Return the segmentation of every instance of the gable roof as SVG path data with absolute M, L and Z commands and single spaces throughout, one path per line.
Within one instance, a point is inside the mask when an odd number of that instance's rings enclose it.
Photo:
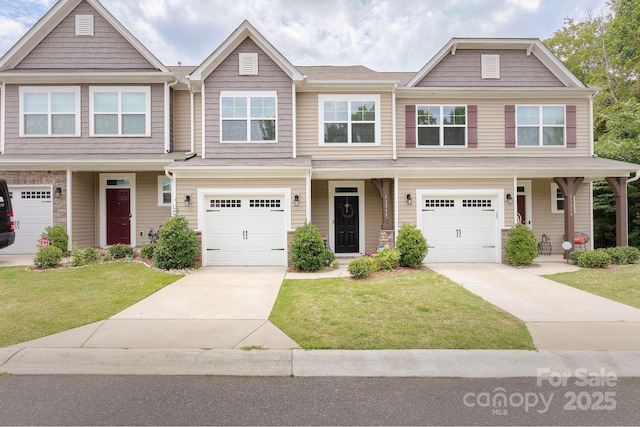
M 588 87 L 582 82 L 537 38 L 452 38 L 421 70 L 417 72 L 413 78 L 407 83 L 406 87 L 414 87 L 449 54 L 455 54 L 456 49 L 513 49 L 526 50 L 528 55 L 533 54 L 543 64 L 548 68 L 551 73 L 567 87 L 582 88 Z
M 85 1 L 89 4 L 119 33 L 155 68 L 163 72 L 168 72 L 167 68 L 141 43 L 97 0 L 59 0 L 15 45 L 10 49 L 6 53 L 0 60 L 0 71 L 14 68 L 55 28 L 80 4 Z
M 244 20 L 238 28 L 217 48 L 187 77 L 191 80 L 202 81 L 226 59 L 231 52 L 235 49 L 248 37 L 252 40 L 294 81 L 298 81 L 303 79 L 303 75 L 247 20 Z

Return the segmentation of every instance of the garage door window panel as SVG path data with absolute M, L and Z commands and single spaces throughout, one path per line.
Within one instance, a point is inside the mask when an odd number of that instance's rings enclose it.
M 466 106 L 428 105 L 418 105 L 416 109 L 417 117 L 417 145 L 424 147 L 456 146 L 465 147 L 467 144 L 467 117 Z

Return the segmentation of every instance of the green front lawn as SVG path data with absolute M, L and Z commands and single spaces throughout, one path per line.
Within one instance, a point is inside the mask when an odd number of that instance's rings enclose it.
M 458 349 L 535 349 L 532 339 L 524 323 L 502 311 L 443 276 L 431 271 L 384 277 L 365 281 L 340 278 L 299 280 L 285 280 L 269 320 L 305 349 L 420 349 L 435 348 Z
M 164 273 L 147 267 L 139 263 L 119 262 L 112 262 L 79 268 L 70 268 L 53 270 L 31 271 L 23 267 L 5 267 L 0 269 L 0 347 L 12 345 L 70 329 L 108 318 L 178 279 L 183 276 Z
M 574 272 L 543 276 L 549 279 L 570 286 L 634 307 L 640 308 L 640 264 L 623 266 L 612 269 L 584 269 Z

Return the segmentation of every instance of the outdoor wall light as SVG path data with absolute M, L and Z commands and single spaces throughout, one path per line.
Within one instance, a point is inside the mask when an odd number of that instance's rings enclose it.
M 300 198 L 298 194 L 295 194 L 294 199 L 294 206 L 297 207 L 299 206 L 300 202 Z
M 184 199 L 185 207 L 190 207 L 191 199 L 190 195 L 188 194 L 186 194 Z
M 407 205 L 412 205 L 412 197 L 410 193 L 407 193 L 406 196 Z
M 61 197 L 62 189 L 61 187 L 57 187 L 55 191 L 55 196 L 56 198 L 60 198 Z
M 511 193 L 507 193 L 506 195 L 506 199 L 509 204 L 512 204 L 513 202 L 512 194 Z

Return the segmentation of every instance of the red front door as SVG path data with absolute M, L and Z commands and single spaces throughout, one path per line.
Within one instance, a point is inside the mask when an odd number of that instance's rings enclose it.
M 130 234 L 130 189 L 107 189 L 106 197 L 107 213 L 106 211 L 107 221 L 107 245 L 111 245 L 121 243 L 131 245 Z

